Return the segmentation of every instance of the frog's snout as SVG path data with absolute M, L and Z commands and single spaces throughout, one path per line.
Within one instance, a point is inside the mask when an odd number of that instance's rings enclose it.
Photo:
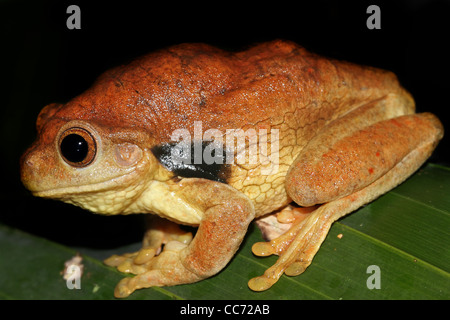
M 23 184 L 26 188 L 32 192 L 37 190 L 40 188 L 36 185 L 37 177 L 36 177 L 38 162 L 37 155 L 33 152 L 33 148 L 31 147 L 20 157 L 20 177 Z

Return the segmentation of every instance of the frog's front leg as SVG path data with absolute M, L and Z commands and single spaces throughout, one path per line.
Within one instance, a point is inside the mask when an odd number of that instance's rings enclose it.
M 416 115 L 407 115 L 377 122 L 364 126 L 365 120 L 360 122 L 363 126 L 359 128 L 345 129 L 346 119 L 340 120 L 326 129 L 303 150 L 290 169 L 286 178 L 286 188 L 291 198 L 300 205 L 309 206 L 319 203 L 324 203 L 304 220 L 298 223 L 294 223 L 290 230 L 279 238 L 266 243 L 258 243 L 252 248 L 256 255 L 280 254 L 278 261 L 261 276 L 249 280 L 249 286 L 252 290 L 259 291 L 267 289 L 276 282 L 283 273 L 292 276 L 300 274 L 308 267 L 326 236 L 333 222 L 395 187 L 420 167 L 429 156 L 442 136 L 443 130 L 439 120 L 430 114 L 418 114 Z M 348 116 L 348 120 L 358 123 L 358 117 L 367 112 L 379 112 L 375 109 L 381 104 L 376 104 L 367 108 L 358 110 Z M 331 132 L 335 136 L 328 136 Z M 348 127 L 352 124 L 348 122 Z
M 145 263 L 146 270 L 131 278 L 122 279 L 117 286 L 115 292 L 115 297 L 128 297 L 134 290 L 154 286 L 168 286 L 195 282 L 209 277 L 219 272 L 231 259 L 245 236 L 248 226 L 255 216 L 253 205 L 248 197 L 228 185 L 203 179 L 183 179 L 179 184 L 179 188 L 174 194 L 200 209 L 203 213 L 202 219 L 194 239 L 188 244 L 184 244 L 178 241 L 171 241 L 166 244 L 162 252 Z

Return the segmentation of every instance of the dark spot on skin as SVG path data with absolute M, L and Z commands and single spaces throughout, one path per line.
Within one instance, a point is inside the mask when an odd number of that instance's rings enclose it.
M 230 165 L 226 164 L 226 152 L 221 152 L 216 156 L 215 152 L 218 150 L 213 147 L 212 142 L 200 142 L 196 149 L 194 141 L 186 148 L 190 151 L 190 155 L 186 154 L 180 153 L 180 144 L 177 142 L 172 142 L 170 143 L 166 143 L 152 147 L 151 150 L 154 155 L 164 167 L 178 176 L 188 178 L 201 178 L 226 183 L 230 175 L 231 171 Z M 209 161 L 213 163 L 207 163 L 205 155 L 205 149 L 207 154 L 210 154 L 214 161 Z M 197 160 L 195 157 L 197 154 Z
M 205 91 L 203 87 L 199 90 L 199 94 L 200 100 L 198 104 L 198 107 L 202 108 L 202 107 L 206 106 L 207 102 L 207 93 L 206 95 Z
M 114 83 L 115 86 L 119 88 L 122 87 L 123 87 L 123 82 L 119 79 L 117 78 Z
M 184 90 L 184 88 L 183 84 L 181 80 L 175 80 L 175 84 L 180 90 Z
M 166 98 L 166 104 L 168 108 L 171 113 L 176 113 L 180 112 L 178 110 L 177 104 L 172 100 L 168 98 Z
M 203 96 L 201 96 L 201 99 L 199 103 L 199 107 L 204 107 L 206 104 L 206 98 Z

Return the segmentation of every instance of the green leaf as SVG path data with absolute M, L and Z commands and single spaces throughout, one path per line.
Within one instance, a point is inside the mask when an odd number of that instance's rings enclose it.
M 222 272 L 212 278 L 195 284 L 140 290 L 131 295 L 129 299 L 332 299 L 450 299 L 450 168 L 429 164 L 401 185 L 373 202 L 335 223 L 310 267 L 302 275 L 295 277 L 283 276 L 270 290 L 259 293 L 250 291 L 247 286 L 247 280 L 260 274 L 276 261 L 276 257 L 261 258 L 253 256 L 250 249 L 253 243 L 262 239 L 259 230 L 252 225 L 244 242 L 237 254 Z M 89 248 L 71 248 L 0 224 L 0 298 L 7 299 L 113 299 L 113 291 L 116 284 L 124 275 L 104 265 L 100 260 L 110 254 L 109 250 Z M 83 256 L 84 271 L 81 280 L 81 290 L 69 290 L 61 274 L 65 263 L 79 251 Z M 368 289 L 367 282 L 372 273 L 367 268 L 372 265 L 379 266 L 381 289 Z M 140 244 L 135 243 L 120 250 L 136 251 Z

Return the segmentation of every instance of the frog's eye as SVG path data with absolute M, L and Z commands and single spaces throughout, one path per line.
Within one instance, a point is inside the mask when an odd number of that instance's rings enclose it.
M 94 139 L 90 133 L 86 130 L 78 127 L 74 127 L 67 130 L 63 132 L 59 140 L 60 153 L 65 161 L 72 166 L 77 167 L 84 167 L 90 164 L 94 159 L 96 154 L 97 148 L 96 143 Z

